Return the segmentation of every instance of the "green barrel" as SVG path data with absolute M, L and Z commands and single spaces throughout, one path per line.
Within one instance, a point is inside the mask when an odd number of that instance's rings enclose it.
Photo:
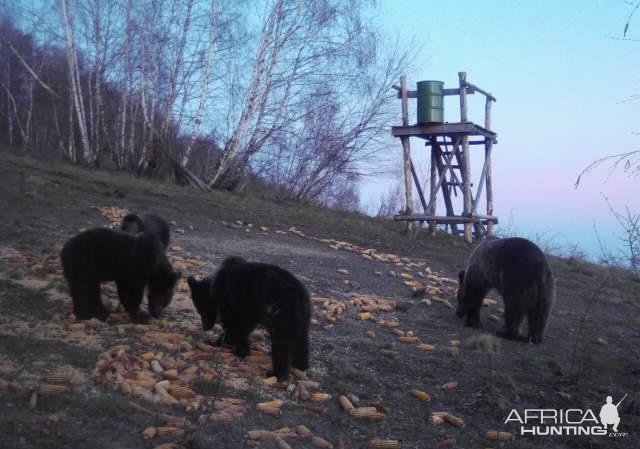
M 417 83 L 417 120 L 418 124 L 433 123 L 444 123 L 444 106 L 443 97 L 444 82 L 440 81 L 421 81 Z

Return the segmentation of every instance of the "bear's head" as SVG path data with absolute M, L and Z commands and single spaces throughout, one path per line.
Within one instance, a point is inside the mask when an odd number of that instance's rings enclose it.
M 458 273 L 459 283 L 457 294 L 457 302 L 456 315 L 461 318 L 466 316 L 466 321 L 465 326 L 476 327 L 480 326 L 480 311 L 483 299 L 488 290 L 481 280 L 476 276 L 477 272 L 472 270 L 471 272 L 462 270 Z
M 199 281 L 192 276 L 189 276 L 187 282 L 191 291 L 191 295 L 194 306 L 201 318 L 203 329 L 204 331 L 212 329 L 216 322 L 217 316 L 217 308 L 213 298 L 211 296 L 211 287 L 210 280 L 206 279 Z
M 138 234 L 148 230 L 142 219 L 138 216 L 134 214 L 127 214 L 122 220 L 120 226 L 121 231 L 133 234 Z
M 169 262 L 167 261 L 160 264 L 152 273 L 149 279 L 148 306 L 150 315 L 155 318 L 159 318 L 165 308 L 171 303 L 173 296 L 176 283 L 181 278 L 181 273 L 174 271 Z

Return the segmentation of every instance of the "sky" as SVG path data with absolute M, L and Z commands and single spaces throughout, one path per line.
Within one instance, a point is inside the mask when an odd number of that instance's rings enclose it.
M 419 80 L 442 80 L 446 87 L 456 87 L 458 71 L 466 71 L 468 81 L 490 92 L 497 98 L 492 115 L 493 128 L 498 134 L 498 142 L 493 151 L 494 212 L 500 219 L 498 230 L 537 239 L 551 247 L 578 247 L 595 260 L 600 254 L 600 241 L 612 252 L 620 248 L 619 228 L 604 197 L 619 211 L 627 205 L 640 214 L 640 178 L 630 178 L 621 171 L 610 173 L 606 166 L 592 172 L 575 188 L 576 177 L 591 162 L 604 156 L 640 149 L 640 101 L 624 101 L 634 94 L 640 94 L 640 43 L 618 40 L 633 6 L 625 0 L 535 1 L 493 0 L 403 1 L 383 0 L 378 2 L 377 21 L 388 36 L 397 36 L 401 47 L 416 41 L 423 47 L 414 68 L 406 73 L 411 90 Z M 395 172 L 384 180 L 364 179 L 361 189 L 363 206 L 372 208 L 379 203 L 380 196 L 398 180 Z M 484 98 L 476 94 L 470 98 L 470 118 L 482 125 Z M 412 138 L 412 150 L 423 173 L 428 171 L 425 147 Z M 450 97 L 445 104 L 445 121 L 459 121 L 458 97 Z M 396 153 L 398 169 L 403 165 L 400 140 L 390 142 L 389 153 Z M 627 37 L 640 39 L 640 17 L 639 13 Z M 472 152 L 472 172 L 479 177 L 482 161 Z M 400 105 L 398 101 L 398 123 L 400 119 Z

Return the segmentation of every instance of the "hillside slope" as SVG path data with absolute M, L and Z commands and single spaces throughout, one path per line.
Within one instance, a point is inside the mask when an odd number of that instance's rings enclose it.
M 153 448 L 165 442 L 188 448 L 229 447 L 321 447 L 322 442 L 297 435 L 294 426 L 302 424 L 337 448 L 365 447 L 371 438 L 401 439 L 404 448 L 440 447 L 589 448 L 640 447 L 638 410 L 640 406 L 640 284 L 625 273 L 610 273 L 601 267 L 551 258 L 557 282 L 557 298 L 544 344 L 528 345 L 501 340 L 477 340 L 482 331 L 464 328 L 453 312 L 456 275 L 473 247 L 448 236 L 406 240 L 400 224 L 357 215 L 219 192 L 208 194 L 133 178 L 119 173 L 93 171 L 1 153 L 0 159 L 0 410 L 1 448 Z M 314 296 L 310 382 L 271 386 L 263 385 L 269 342 L 261 331 L 254 334 L 254 355 L 244 362 L 205 343 L 216 335 L 203 333 L 183 285 L 162 319 L 147 326 L 132 325 L 122 313 L 115 311 L 107 323 L 78 324 L 70 322 L 71 303 L 60 271 L 58 255 L 63 242 L 81 229 L 107 225 L 125 211 L 158 214 L 172 221 L 171 259 L 185 274 L 208 275 L 228 254 L 281 265 L 299 276 Z M 609 394 L 616 400 L 628 394 L 622 406 L 620 432 L 629 432 L 628 437 L 516 437 L 515 441 L 500 443 L 485 439 L 486 430 L 518 432 L 518 426 L 503 424 L 512 409 L 589 408 L 597 412 Z M 502 304 L 497 294 L 482 314 L 483 332 L 493 333 L 502 327 Z M 368 418 L 356 418 L 343 410 L 337 398 L 345 393 L 361 406 L 375 407 Z M 448 422 L 437 425 L 429 421 L 432 412 L 446 412 L 465 421 L 463 429 Z M 248 430 L 274 430 L 289 426 L 277 438 L 247 439 Z M 256 404 L 276 399 L 284 401 L 281 410 L 258 411 Z M 118 310 L 113 286 L 103 286 L 103 299 Z M 410 283 L 427 286 L 426 296 L 413 298 Z M 412 388 L 428 392 L 432 399 L 425 403 L 409 393 Z M 152 426 L 158 434 L 146 440 L 142 432 Z M 183 388 L 173 396 L 166 398 L 166 388 Z

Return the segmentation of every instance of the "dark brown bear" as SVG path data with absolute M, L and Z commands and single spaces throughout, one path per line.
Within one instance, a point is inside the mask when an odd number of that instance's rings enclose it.
M 275 265 L 248 262 L 238 257 L 232 257 L 225 260 L 216 274 L 199 281 L 192 277 L 188 278 L 193 302 L 201 318 L 204 331 L 211 329 L 219 318 L 225 333 L 218 339 L 217 345 L 227 344 L 233 346 L 236 355 L 243 357 L 250 353 L 249 335 L 258 324 L 263 325 L 271 336 L 273 370 L 268 376 L 275 375 L 280 381 L 287 378 L 291 366 L 304 371 L 309 367 L 309 329 L 311 308 L 308 292 L 302 283 L 289 272 Z
M 78 321 L 94 318 L 106 320 L 109 313 L 102 303 L 100 284 L 106 281 L 115 281 L 120 301 L 134 323 L 146 323 L 149 317 L 140 309 L 145 287 L 149 283 L 148 307 L 149 313 L 157 318 L 172 299 L 175 284 L 180 275 L 173 270 L 165 254 L 162 244 L 154 234 L 148 231 L 135 235 L 105 228 L 97 228 L 81 232 L 67 241 L 62 250 L 61 257 L 64 274 L 68 283 L 73 302 L 73 311 Z
M 128 214 L 123 218 L 120 227 L 121 231 L 136 234 L 141 233 L 148 230 L 152 232 L 162 243 L 165 249 L 168 247 L 170 235 L 170 228 L 168 223 L 162 218 L 156 215 L 150 214 L 146 214 L 141 217 L 135 214 Z
M 528 324 L 528 342 L 541 343 L 554 298 L 554 282 L 553 275 L 545 255 L 533 242 L 522 238 L 504 238 L 483 242 L 471 254 L 466 271 L 460 271 L 459 278 L 457 317 L 467 317 L 465 326 L 477 327 L 480 323 L 480 310 L 484 299 L 491 289 L 496 289 L 502 297 L 505 305 L 505 330 L 497 334 L 510 339 L 522 340 L 519 334 L 519 328 L 526 315 Z

